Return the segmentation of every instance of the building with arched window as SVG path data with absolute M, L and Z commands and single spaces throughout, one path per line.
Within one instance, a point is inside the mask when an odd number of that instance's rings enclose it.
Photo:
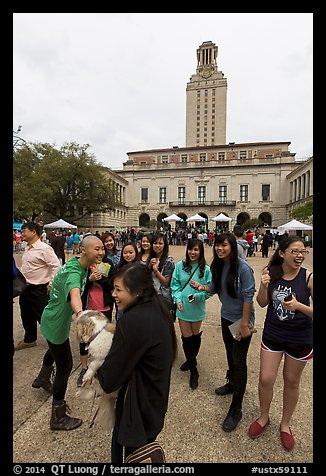
M 129 152 L 127 161 L 119 173 L 128 181 L 128 191 L 126 201 L 128 224 L 135 227 L 142 226 L 147 222 L 154 220 L 161 224 L 163 218 L 174 213 L 185 220 L 196 213 L 208 218 L 208 222 L 220 212 L 232 218 L 234 223 L 244 223 L 246 219 L 259 218 L 267 227 L 276 227 L 287 221 L 289 217 L 290 200 L 288 175 L 293 173 L 298 167 L 302 167 L 302 161 L 299 166 L 293 154 L 288 150 L 289 142 L 232 144 L 191 148 L 176 148 Z M 310 159 L 310 170 L 312 165 L 312 159 Z M 312 193 L 312 184 L 309 189 Z
M 301 161 L 295 160 L 295 153 L 289 151 L 290 141 L 276 142 L 226 143 L 226 123 L 227 81 L 223 73 L 217 69 L 217 46 L 209 41 L 203 43 L 197 50 L 197 68 L 186 88 L 186 146 L 128 152 L 128 158 L 121 170 L 115 172 L 125 181 L 125 226 L 142 227 L 155 222 L 161 227 L 163 218 L 175 213 L 185 220 L 197 213 L 208 219 L 208 227 L 213 228 L 214 223 L 209 220 L 221 212 L 233 219 L 232 224 L 243 223 L 248 219 L 258 218 L 267 227 L 275 228 L 289 220 L 290 211 L 303 200 L 313 197 L 312 180 L 312 159 Z M 116 220 L 110 221 L 113 226 L 120 225 Z

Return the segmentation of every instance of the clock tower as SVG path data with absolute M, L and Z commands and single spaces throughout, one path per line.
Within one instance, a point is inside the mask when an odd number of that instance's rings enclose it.
M 186 147 L 218 145 L 226 143 L 226 109 L 227 81 L 223 73 L 217 70 L 217 57 L 218 49 L 216 45 L 210 41 L 205 41 L 197 50 L 197 65 L 196 74 L 192 75 L 186 89 Z

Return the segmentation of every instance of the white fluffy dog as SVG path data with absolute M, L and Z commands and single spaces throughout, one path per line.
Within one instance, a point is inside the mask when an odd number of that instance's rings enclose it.
M 118 391 L 108 394 L 104 392 L 95 376 L 97 370 L 103 363 L 110 349 L 115 330 L 115 324 L 109 322 L 106 316 L 99 311 L 88 310 L 83 312 L 77 320 L 77 337 L 78 341 L 86 344 L 86 348 L 91 358 L 88 368 L 83 378 L 83 383 L 87 381 L 87 384 L 79 389 L 75 395 L 85 400 L 95 400 L 98 406 L 92 422 L 93 424 L 96 419 L 104 429 L 108 431 L 112 431 L 115 420 L 115 403 Z

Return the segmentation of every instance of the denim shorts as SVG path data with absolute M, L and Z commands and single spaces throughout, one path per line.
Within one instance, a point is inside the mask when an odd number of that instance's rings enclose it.
M 266 351 L 273 352 L 283 352 L 293 359 L 303 361 L 301 362 L 306 362 L 313 359 L 313 348 L 311 345 L 298 343 L 291 343 L 282 341 L 276 338 L 270 338 L 263 334 L 261 342 L 261 348 Z

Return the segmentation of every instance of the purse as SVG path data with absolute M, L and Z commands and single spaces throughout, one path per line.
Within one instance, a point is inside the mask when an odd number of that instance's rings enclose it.
M 24 276 L 18 268 L 17 269 L 17 274 L 15 278 L 13 278 L 13 298 L 14 298 L 20 295 L 26 289 L 28 285 Z
M 131 463 L 134 464 L 141 464 L 162 463 L 166 463 L 165 455 L 164 451 L 161 445 L 156 441 L 146 444 L 146 445 L 136 450 L 125 458 L 124 459 L 124 463 L 127 464 Z
M 174 322 L 176 321 L 176 313 L 177 307 L 176 303 L 171 300 L 173 299 L 170 300 L 161 294 L 160 296 L 164 304 L 167 308 Z M 198 268 L 198 264 L 197 267 L 194 269 L 186 283 L 182 288 L 181 291 L 182 292 L 188 284 L 196 271 Z
M 230 325 L 228 327 L 234 339 L 239 341 L 243 337 L 239 336 L 241 337 L 238 336 L 239 332 L 240 332 L 242 319 L 239 319 Z M 257 331 L 257 329 L 256 329 L 251 321 L 249 321 L 249 326 L 248 324 L 251 334 L 258 332 Z
M 176 319 L 176 312 L 177 306 L 173 301 L 168 299 L 161 294 L 159 296 L 161 299 L 164 305 L 167 309 L 170 314 L 173 321 L 174 323 Z

